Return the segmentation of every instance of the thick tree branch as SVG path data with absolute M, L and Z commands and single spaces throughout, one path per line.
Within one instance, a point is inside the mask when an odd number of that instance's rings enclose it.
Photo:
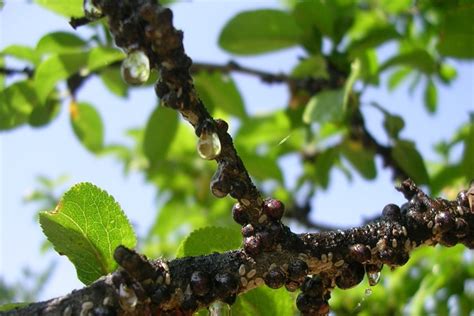
M 160 79 L 157 83 L 155 88 L 157 95 L 166 106 L 178 110 L 187 121 L 193 125 L 197 136 L 202 137 L 215 134 L 219 137 L 221 149 L 219 154 L 207 158 L 217 160 L 218 169 L 211 182 L 211 191 L 218 197 L 223 197 L 229 194 L 243 205 L 251 218 L 250 222 L 257 222 L 261 216 L 262 200 L 258 191 L 252 182 L 242 162 L 235 149 L 231 138 L 227 131 L 227 123 L 221 120 L 214 120 L 198 97 L 190 74 L 191 60 L 185 53 L 183 46 L 183 33 L 175 29 L 172 23 L 172 11 L 162 7 L 154 1 L 140 0 L 119 2 L 107 0 L 96 0 L 96 4 L 108 19 L 111 31 L 117 45 L 129 53 L 136 51 L 142 51 L 148 56 L 151 66 L 157 69 L 160 74 Z
M 412 250 L 422 245 L 440 245 L 451 246 L 460 243 L 474 249 L 474 189 L 460 192 L 456 201 L 429 198 L 409 180 L 403 182 L 399 189 L 409 201 L 400 207 L 390 203 L 384 207 L 382 219 L 358 228 L 297 235 L 280 222 L 284 209 L 281 202 L 272 199 L 262 200 L 234 148 L 225 122 L 213 119 L 197 96 L 190 75 L 191 59 L 183 52 L 182 33 L 173 28 L 171 10 L 163 8 L 151 0 L 93 0 L 95 4 L 108 19 L 116 44 L 129 52 L 140 50 L 145 52 L 154 67 L 160 71 L 161 78 L 156 87 L 157 94 L 166 105 L 179 111 L 194 127 L 197 135 L 201 137 L 203 133 L 217 133 L 222 149 L 214 158 L 218 163 L 218 169 L 210 188 L 219 198 L 229 194 L 240 201 L 233 207 L 233 217 L 242 227 L 244 248 L 221 254 L 182 258 L 169 261 L 159 259 L 151 260 L 125 247 L 117 247 L 114 257 L 122 269 L 100 279 L 89 286 L 65 296 L 5 313 L 7 315 L 90 315 L 190 315 L 196 310 L 218 300 L 233 304 L 237 295 L 265 284 L 272 288 L 285 286 L 290 292 L 302 288 L 296 304 L 304 315 L 327 315 L 331 289 L 335 287 L 346 289 L 360 283 L 366 273 L 371 284 L 376 284 L 383 264 L 395 267 L 406 263 Z
M 435 199 L 428 196 L 408 180 L 403 182 L 399 189 L 409 201 L 400 208 L 392 203 L 384 207 L 382 218 L 362 227 L 311 234 L 296 235 L 277 221 L 273 222 L 271 236 L 261 231 L 251 236 L 260 236 L 260 246 L 252 253 L 241 250 L 232 251 L 227 253 L 177 259 L 169 261 L 159 260 L 149 260 L 131 250 L 121 247 L 116 250 L 115 257 L 122 268 L 87 287 L 60 298 L 33 304 L 23 308 L 5 313 L 5 315 L 29 315 L 38 314 L 59 315 L 87 315 L 87 311 L 94 315 L 125 315 L 129 314 L 152 315 L 189 315 L 197 309 L 207 306 L 215 300 L 221 300 L 232 303 L 237 295 L 264 284 L 273 288 L 284 286 L 292 292 L 302 286 L 303 293 L 299 302 L 315 297 L 314 291 L 310 291 L 312 284 L 318 283 L 322 302 L 326 302 L 333 287 L 348 288 L 360 283 L 367 272 L 369 282 L 376 283 L 383 264 L 393 267 L 404 265 L 408 261 L 410 252 L 423 245 L 432 246 L 439 244 L 450 247 L 460 243 L 474 249 L 474 189 L 460 192 L 456 201 L 449 201 L 439 198 Z M 305 277 L 313 274 L 313 278 Z

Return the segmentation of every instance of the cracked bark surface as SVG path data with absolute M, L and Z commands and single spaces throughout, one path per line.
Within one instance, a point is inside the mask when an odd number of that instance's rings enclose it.
M 7 315 L 187 315 L 218 300 L 232 304 L 238 295 L 265 284 L 272 288 L 286 287 L 290 291 L 302 290 L 296 303 L 303 315 L 324 315 L 328 313 L 330 293 L 336 286 L 343 289 L 355 286 L 367 275 L 371 283 L 377 283 L 380 271 L 384 264 L 395 268 L 406 263 L 412 250 L 418 247 L 440 244 L 448 247 L 461 243 L 470 249 L 474 248 L 474 188 L 459 193 L 456 201 L 429 197 L 410 180 L 404 181 L 398 189 L 404 195 L 408 202 L 400 206 L 389 204 L 383 207 L 381 219 L 360 227 L 309 234 L 295 234 L 280 221 L 285 207 L 280 201 L 269 199 L 263 200 L 253 183 L 234 147 L 225 122 L 212 118 L 197 95 L 190 74 L 191 60 L 185 53 L 182 41 L 184 35 L 173 27 L 171 11 L 150 0 L 131 0 L 118 2 L 113 0 L 93 0 L 107 19 L 117 45 L 127 52 L 138 50 L 145 52 L 152 66 L 161 73 L 155 88 L 156 94 L 168 107 L 175 109 L 194 127 L 198 137 L 205 131 L 217 132 L 222 149 L 215 159 L 218 165 L 210 190 L 218 197 L 229 195 L 238 201 L 231 212 L 235 221 L 242 225 L 243 248 L 230 252 L 171 260 L 149 259 L 133 250 L 122 247 L 117 247 L 114 258 L 122 268 L 101 278 L 89 286 L 64 296 L 3 313 Z

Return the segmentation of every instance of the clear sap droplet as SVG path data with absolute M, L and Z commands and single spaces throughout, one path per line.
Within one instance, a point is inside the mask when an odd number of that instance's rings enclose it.
M 99 18 L 102 16 L 102 12 L 101 9 L 94 5 L 93 0 L 84 0 L 83 3 L 83 8 L 85 16 L 89 19 L 92 20 Z
M 231 309 L 229 305 L 225 303 L 218 301 L 209 306 L 209 316 L 230 316 L 231 314 Z
M 121 71 L 122 77 L 127 84 L 135 85 L 139 85 L 144 83 L 148 80 L 150 73 L 150 65 L 149 60 L 145 53 L 141 51 L 137 50 L 129 53 L 127 57 L 123 61 L 121 67 Z
M 376 271 L 372 272 L 367 272 L 368 281 L 370 286 L 374 286 L 377 285 L 380 279 L 380 275 L 381 275 L 380 271 Z
M 214 132 L 210 132 L 203 130 L 199 138 L 197 146 L 197 150 L 200 156 L 204 159 L 211 160 L 215 158 L 220 154 L 221 150 L 221 144 L 218 135 Z
M 366 291 L 364 292 L 365 296 L 370 296 L 372 293 L 372 289 L 368 288 L 364 290 Z

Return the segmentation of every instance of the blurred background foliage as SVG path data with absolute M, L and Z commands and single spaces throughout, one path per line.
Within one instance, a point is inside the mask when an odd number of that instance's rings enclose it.
M 457 73 L 453 60 L 469 61 L 474 58 L 473 20 L 474 2 L 467 0 L 442 1 L 438 0 L 360 0 L 304 1 L 288 0 L 283 2 L 280 9 L 262 9 L 237 13 L 222 29 L 218 42 L 221 48 L 235 56 L 263 55 L 295 46 L 303 48 L 305 53 L 289 74 L 252 73 L 268 83 L 281 82 L 289 87 L 290 97 L 286 106 L 260 115 L 249 115 L 231 72 L 249 72 L 236 63 L 211 67 L 197 63 L 193 67 L 194 82 L 200 96 L 214 117 L 229 120 L 236 147 L 250 174 L 263 194 L 283 200 L 287 206 L 286 221 L 304 230 L 313 231 L 328 228 L 311 220 L 311 199 L 319 192 L 328 188 L 335 170 L 342 172 L 349 181 L 357 174 L 368 181 L 375 179 L 384 171 L 376 167 L 375 159 L 381 159 L 392 174 L 394 183 L 408 176 L 425 187 L 431 194 L 454 198 L 454 194 L 474 177 L 474 112 L 469 113 L 454 135 L 448 135 L 435 144 L 438 160 L 428 160 L 418 151 L 414 140 L 400 134 L 405 126 L 405 118 L 391 112 L 383 104 L 363 98 L 367 89 L 387 85 L 390 90 L 407 89 L 407 93 L 421 89 L 426 115 L 435 115 L 441 107 L 454 107 L 438 102 L 438 87 L 455 84 Z M 96 157 L 111 156 L 121 162 L 125 173 L 136 172 L 144 174 L 148 183 L 156 188 L 158 205 L 154 223 L 148 233 L 139 237 L 139 250 L 150 257 L 168 257 L 204 253 L 222 249 L 220 245 L 206 247 L 217 233 L 238 237 L 239 228 L 233 223 L 230 214 L 232 199 L 216 199 L 208 192 L 215 165 L 196 156 L 196 139 L 193 131 L 176 113 L 159 105 L 142 125 L 124 132 L 124 143 L 105 143 L 103 134 L 107 126 L 94 104 L 81 102 L 81 90 L 91 76 L 100 78 L 104 87 L 119 98 L 127 98 L 132 87 L 125 84 L 120 76 L 120 65 L 126 55 L 115 47 L 103 20 L 84 26 L 94 31 L 94 36 L 83 38 L 73 32 L 51 32 L 39 39 L 36 46 L 12 45 L 0 50 L 0 130 L 11 131 L 22 125 L 37 127 L 54 123 L 60 109 L 66 107 L 70 112 L 70 124 L 79 142 Z M 380 285 L 371 288 L 364 282 L 354 289 L 343 291 L 335 290 L 330 302 L 334 315 L 423 315 L 472 315 L 474 303 L 474 274 L 473 253 L 458 246 L 451 248 L 423 248 L 414 252 L 408 264 L 394 271 L 384 271 Z M 241 296 L 233 307 L 235 315 L 268 315 L 296 313 L 292 295 L 282 290 L 257 289 Z M 36 280 L 34 286 L 0 283 L 1 303 L 33 300 L 47 280 L 48 269 L 45 273 L 27 276 Z M 53 208 L 59 197 L 57 190 L 65 180 L 42 177 L 38 179 L 38 188 L 26 198 L 31 202 L 37 202 L 41 210 Z M 37 0 L 33 2 L 68 18 L 82 16 L 82 0 L 58 1 Z M 370 107 L 381 112 L 384 135 L 374 135 L 366 128 L 364 110 Z M 300 171 L 295 186 L 289 187 L 284 180 L 282 168 L 295 168 L 282 163 L 285 157 L 295 157 Z M 193 236 L 189 233 L 207 226 L 220 227 L 227 230 L 209 229 Z M 151 93 L 158 74 L 154 73 L 145 85 Z M 24 67 L 9 68 L 9 60 L 22 63 Z M 381 48 L 389 44 L 395 49 L 381 55 Z M 229 237 L 229 248 L 236 247 L 236 238 Z

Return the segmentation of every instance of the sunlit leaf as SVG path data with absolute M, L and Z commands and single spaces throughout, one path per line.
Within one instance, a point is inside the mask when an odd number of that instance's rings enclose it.
M 282 182 L 283 180 L 282 174 L 280 169 L 278 165 L 276 157 L 268 155 L 259 155 L 256 153 L 250 153 L 243 150 L 239 150 L 239 154 L 245 163 L 246 167 L 251 175 L 256 178 L 262 180 L 276 179 Z
M 38 42 L 36 46 L 36 52 L 39 54 L 53 53 L 57 54 L 62 53 L 75 52 L 83 50 L 86 44 L 85 41 L 75 34 L 67 32 L 53 32 L 47 34 L 41 38 Z
M 437 89 L 432 79 L 429 79 L 425 88 L 424 95 L 424 103 L 425 107 L 430 113 L 434 113 L 436 111 L 437 105 Z
M 413 142 L 402 140 L 396 141 L 392 150 L 392 156 L 395 161 L 400 165 L 404 172 L 418 184 L 429 184 L 429 178 L 423 159 L 421 155 L 417 150 Z
M 307 105 L 303 115 L 303 121 L 308 124 L 314 122 L 322 124 L 326 122 L 332 122 L 341 120 L 343 116 L 344 91 L 341 89 L 337 90 L 327 90 L 320 92 L 311 98 Z
M 39 106 L 38 98 L 32 82 L 30 80 L 26 81 L 20 81 L 12 84 L 0 92 L 0 130 L 5 130 L 14 128 L 22 124 L 27 122 L 30 115 L 35 108 Z
M 417 49 L 412 51 L 399 54 L 389 59 L 380 66 L 380 72 L 394 66 L 406 66 L 411 67 L 427 74 L 431 74 L 435 72 L 437 67 L 435 61 L 431 55 L 425 50 L 421 49 Z
M 70 0 L 66 1 L 50 0 L 35 0 L 36 3 L 54 12 L 64 16 L 71 17 L 80 17 L 84 15 L 83 8 L 82 3 L 83 5 L 83 0 Z
M 219 37 L 219 45 L 224 49 L 234 54 L 247 55 L 251 55 L 264 53 L 290 47 L 298 44 L 301 32 L 292 16 L 283 11 L 268 9 L 242 12 L 233 17 L 224 27 Z
M 34 49 L 28 46 L 15 44 L 5 47 L 0 53 L 0 55 L 6 55 L 14 57 L 18 59 L 25 60 L 30 62 L 33 64 L 37 64 L 40 60 Z
M 192 256 L 210 254 L 214 252 L 222 252 L 239 248 L 241 244 L 242 240 L 239 230 L 221 227 L 206 227 L 194 231 L 182 242 L 177 251 L 177 257 Z
M 47 124 L 57 117 L 60 111 L 61 103 L 59 97 L 53 93 L 48 98 L 45 103 L 39 104 L 34 108 L 29 117 L 28 121 L 29 125 L 35 127 L 39 127 L 43 126 Z
M 35 77 L 34 77 L 36 89 L 41 102 L 44 102 L 50 93 L 59 81 L 63 80 L 76 73 L 85 65 L 89 54 L 82 52 L 77 53 L 70 53 L 59 55 L 54 55 L 43 61 L 38 67 L 35 73 Z
M 216 72 L 209 73 L 207 72 L 200 72 L 194 76 L 194 83 L 198 92 L 204 103 L 212 109 L 220 109 L 225 112 L 240 118 L 246 117 L 246 114 L 242 98 L 233 79 L 229 75 Z
M 464 150 L 462 158 L 462 164 L 463 172 L 467 181 L 471 181 L 474 177 L 474 115 L 472 115 L 469 133 L 466 138 L 464 142 Z
M 326 59 L 319 55 L 313 55 L 308 58 L 304 59 L 298 63 L 296 67 L 292 71 L 292 76 L 302 78 L 308 77 L 319 78 L 323 78 L 328 79 Z
M 328 187 L 330 180 L 330 173 L 333 167 L 339 156 L 339 148 L 331 147 L 320 153 L 316 157 L 316 161 L 314 165 L 315 172 L 313 176 L 315 180 L 321 187 L 325 189 Z
M 115 270 L 117 265 L 113 257 L 116 246 L 123 245 L 129 248 L 134 248 L 136 244 L 136 238 L 132 226 L 116 201 L 104 191 L 90 183 L 79 183 L 66 192 L 57 206 L 53 211 L 40 213 L 40 223 L 44 233 L 52 243 L 57 252 L 68 257 L 75 267 L 79 279 L 86 284 L 90 284 L 98 278 Z
M 390 90 L 393 90 L 401 84 L 404 80 L 412 71 L 413 70 L 407 67 L 403 67 L 401 68 L 396 70 L 392 73 L 390 75 L 388 81 L 388 86 Z
M 118 67 L 107 67 L 100 72 L 100 77 L 105 86 L 113 93 L 121 97 L 126 97 L 128 94 L 128 85 L 124 83 L 121 77 L 120 70 Z
M 446 13 L 445 20 L 440 30 L 438 49 L 442 55 L 458 58 L 469 59 L 474 58 L 474 44 L 473 35 L 472 18 L 474 15 L 474 5 L 471 2 Z
M 105 47 L 98 46 L 92 49 L 89 54 L 87 62 L 87 69 L 90 71 L 94 71 L 98 69 L 109 65 L 115 62 L 123 60 L 125 58 L 125 54 L 121 51 L 115 48 Z
M 457 77 L 457 70 L 452 66 L 448 64 L 444 63 L 440 65 L 439 72 L 439 76 L 442 81 L 446 83 L 450 83 L 451 81 Z
M 341 145 L 341 152 L 345 157 L 351 164 L 364 178 L 369 179 L 374 179 L 376 176 L 376 169 L 375 165 L 374 152 L 371 151 L 364 148 L 360 142 L 354 142 L 349 140 L 345 140 Z
M 0 312 L 13 312 L 14 310 L 22 308 L 32 303 L 24 302 L 23 302 L 21 303 L 11 303 L 0 305 Z
M 104 129 L 101 117 L 97 111 L 92 105 L 84 103 L 78 103 L 72 102 L 70 105 L 70 119 L 74 132 L 77 137 L 86 148 L 92 152 L 99 152 L 103 148 L 104 138 Z
M 296 311 L 296 308 L 294 303 L 295 297 L 283 288 L 277 290 L 266 287 L 261 287 L 250 291 L 238 297 L 236 303 L 232 307 L 232 314 L 243 315 L 263 316 L 286 315 L 294 315 Z
M 151 115 L 147 123 L 145 131 L 143 147 L 145 155 L 149 160 L 151 165 L 153 166 L 158 164 L 165 159 L 171 144 L 176 134 L 178 123 L 178 116 L 176 112 L 159 104 Z
M 371 48 L 376 47 L 388 41 L 402 37 L 395 29 L 391 24 L 390 26 L 378 27 L 370 29 L 368 33 L 361 38 L 351 42 L 348 48 L 349 51 L 354 54 L 355 53 L 361 52 Z

